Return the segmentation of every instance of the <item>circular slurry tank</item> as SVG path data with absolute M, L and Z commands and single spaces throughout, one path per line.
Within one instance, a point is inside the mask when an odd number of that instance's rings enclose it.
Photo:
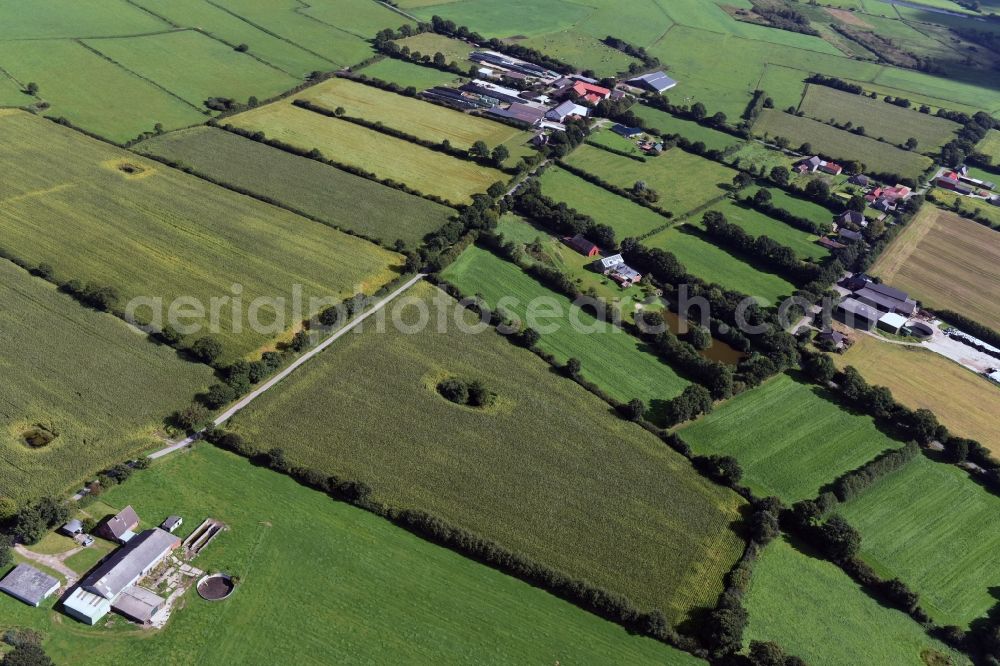
M 933 334 L 933 328 L 927 323 L 919 321 L 912 321 L 907 323 L 907 328 L 909 328 L 914 336 L 920 338 L 930 338 Z
M 223 574 L 212 574 L 204 577 L 198 581 L 197 586 L 198 594 L 203 598 L 209 601 L 220 601 L 229 597 L 235 590 L 235 583 L 229 575 Z

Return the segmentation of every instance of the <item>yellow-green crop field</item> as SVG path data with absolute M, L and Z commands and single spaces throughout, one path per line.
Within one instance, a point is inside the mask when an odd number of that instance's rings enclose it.
M 229 118 L 227 122 L 237 127 L 263 132 L 267 137 L 309 150 L 318 149 L 326 158 L 358 167 L 374 173 L 381 178 L 401 182 L 422 193 L 436 195 L 455 203 L 467 203 L 474 193 L 484 192 L 492 183 L 507 180 L 508 176 L 497 170 L 430 150 L 418 145 L 342 120 L 328 117 L 294 106 L 286 100 L 261 107 Z
M 459 331 L 454 322 L 455 302 L 431 285 L 418 284 L 410 293 L 425 304 L 437 298 L 449 323 L 447 332 L 438 332 L 436 314 L 420 332 L 409 334 L 392 325 L 347 336 L 237 416 L 232 428 L 259 448 L 282 447 L 291 462 L 369 483 L 375 498 L 392 506 L 426 510 L 549 566 L 631 598 L 640 608 L 661 608 L 673 623 L 697 606 L 712 606 L 722 589 L 722 577 L 740 555 L 744 542 L 729 528 L 743 502 L 737 495 L 698 476 L 688 462 L 646 431 L 613 415 L 608 405 L 551 369 L 546 363 L 488 329 L 476 335 Z M 449 376 L 481 381 L 497 395 L 494 405 L 481 409 L 452 404 L 437 393 L 436 384 Z M 416 324 L 416 306 L 396 312 L 403 323 Z
M 341 78 L 333 78 L 294 96 L 332 110 L 341 107 L 345 109 L 346 115 L 360 118 L 373 122 L 381 122 L 385 125 L 429 141 L 440 142 L 447 140 L 457 148 L 469 148 L 478 140 L 484 140 L 490 148 L 523 135 L 522 143 L 531 138 L 531 133 L 483 118 L 470 115 L 413 98 L 381 90 L 368 85 Z
M 48 493 L 61 493 L 99 471 L 156 445 L 155 434 L 171 412 L 187 405 L 195 394 L 212 382 L 212 371 L 206 366 L 181 360 L 173 349 L 151 343 L 146 337 L 111 315 L 86 309 L 51 285 L 6 261 L 0 261 L 0 328 L 3 332 L 0 361 L 4 379 L 0 384 L 0 496 L 24 502 Z M 25 442 L 24 434 L 38 427 L 56 436 L 48 445 L 34 449 Z
M 21 111 L 0 112 L 0 158 L 7 167 L 0 188 L 0 245 L 32 265 L 49 264 L 60 282 L 73 279 L 116 288 L 126 302 L 135 297 L 162 298 L 166 307 L 180 297 L 195 297 L 207 310 L 193 322 L 205 324 L 210 318 L 210 298 L 232 296 L 232 285 L 241 284 L 243 302 L 248 305 L 258 297 L 287 299 L 289 312 L 295 287 L 300 284 L 305 305 L 311 297 L 344 297 L 359 291 L 371 293 L 394 278 L 402 257 L 368 242 L 113 147 Z M 296 325 L 286 311 L 284 323 L 271 319 L 272 308 L 263 308 L 260 320 L 274 332 L 251 330 L 245 317 L 241 331 L 234 325 L 227 306 L 217 336 L 225 348 L 222 362 L 250 355 Z

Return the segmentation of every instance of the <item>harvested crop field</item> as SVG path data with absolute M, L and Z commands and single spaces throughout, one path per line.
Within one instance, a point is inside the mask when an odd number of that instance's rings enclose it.
M 564 160 L 570 165 L 597 176 L 619 187 L 630 189 L 638 181 L 645 181 L 648 187 L 659 194 L 657 205 L 677 215 L 682 215 L 714 199 L 724 196 L 736 172 L 724 166 L 676 148 L 643 162 L 614 154 L 593 146 L 582 145 Z
M 417 99 L 389 92 L 344 78 L 332 78 L 295 95 L 294 99 L 303 99 L 330 110 L 340 107 L 345 110 L 345 115 L 364 119 L 371 122 L 381 122 L 388 127 L 408 133 L 427 141 L 440 142 L 447 140 L 457 148 L 468 149 L 478 140 L 484 140 L 490 148 L 523 134 L 525 142 L 531 137 L 531 133 L 503 124 Z
M 539 347 L 555 356 L 561 364 L 571 357 L 579 359 L 582 365 L 582 375 L 602 388 L 606 393 L 623 402 L 639 397 L 648 405 L 653 401 L 669 399 L 679 394 L 688 383 L 647 349 L 644 343 L 624 331 L 604 326 L 600 332 L 583 331 L 574 327 L 571 322 L 578 320 L 587 327 L 600 325 L 593 317 L 583 312 L 567 298 L 550 290 L 510 262 L 499 258 L 486 250 L 474 246 L 469 248 L 444 272 L 443 277 L 469 296 L 480 294 L 491 307 L 496 308 L 499 302 L 506 311 L 526 322 L 528 306 L 538 298 L 557 303 L 563 315 L 550 321 L 559 327 L 550 333 L 544 330 Z M 509 302 L 512 296 L 517 302 Z
M 380 241 L 384 245 L 391 245 L 399 238 L 409 247 L 417 246 L 425 235 L 443 226 L 456 211 L 446 207 L 309 159 L 297 156 L 219 129 L 200 127 L 171 133 L 150 139 L 138 145 L 136 150 L 178 162 L 214 180 L 249 191 L 319 219 L 332 226 Z M 254 169 L 245 168 L 253 163 Z
M 864 494 L 838 509 L 862 535 L 861 557 L 886 578 L 898 577 L 920 596 L 920 605 L 937 624 L 967 627 L 971 621 L 984 616 L 997 603 L 993 592 L 1000 583 L 1000 563 L 993 555 L 1000 546 L 1000 499 L 969 478 L 967 472 L 949 464 L 934 462 L 920 454 L 902 469 L 887 475 Z
M 997 416 L 1000 412 L 1000 388 L 953 361 L 928 350 L 886 343 L 865 335 L 857 335 L 854 345 L 844 354 L 834 354 L 833 358 L 838 367 L 850 365 L 858 369 L 869 383 L 888 387 L 899 402 L 912 409 L 927 408 L 934 412 L 942 423 L 955 435 L 975 439 L 991 450 L 996 455 L 1000 455 L 1000 431 L 997 427 Z
M 953 310 L 996 330 L 1000 328 L 1000 238 L 997 231 L 949 212 L 926 205 L 922 210 L 893 241 L 872 267 L 871 272 L 893 286 L 907 291 L 925 307 Z
M 939 148 L 953 138 L 960 124 L 912 109 L 907 109 L 865 96 L 837 90 L 821 85 L 809 85 L 799 109 L 808 117 L 827 122 L 833 119 L 842 124 L 850 121 L 856 127 L 863 126 L 868 136 L 879 137 L 898 145 L 905 144 L 910 137 L 917 139 L 919 152 Z
M 262 131 L 268 137 L 308 150 L 317 149 L 327 158 L 373 172 L 380 178 L 398 181 L 426 194 L 432 194 L 457 204 L 470 202 L 472 194 L 483 192 L 494 182 L 506 182 L 509 177 L 500 171 L 430 150 L 421 146 L 339 119 L 327 117 L 292 105 L 290 101 L 281 101 L 226 119 L 232 125 L 253 131 Z
M 542 563 L 632 599 L 641 608 L 662 608 L 670 622 L 677 622 L 697 606 L 713 605 L 722 589 L 722 578 L 742 552 L 743 543 L 729 527 L 743 502 L 737 495 L 698 476 L 689 463 L 644 430 L 609 413 L 609 407 L 529 353 L 488 330 L 478 334 L 461 333 L 452 321 L 454 302 L 429 285 L 420 284 L 410 292 L 424 302 L 437 299 L 450 322 L 446 334 L 431 326 L 409 336 L 390 325 L 384 334 L 373 329 L 346 337 L 282 384 L 282 390 L 267 393 L 236 419 L 235 430 L 260 447 L 282 446 L 291 462 L 369 483 L 374 498 L 392 505 L 426 510 Z M 449 376 L 481 381 L 498 396 L 490 408 L 472 408 L 451 403 L 437 393 L 436 384 Z M 398 313 L 405 323 L 415 323 L 416 307 Z M 340 376 L 351 381 L 329 381 Z
M 803 143 L 810 143 L 814 151 L 842 161 L 856 160 L 863 164 L 867 170 L 885 173 L 893 173 L 916 180 L 932 165 L 930 158 L 880 142 L 866 136 L 862 136 L 827 125 L 809 118 L 795 116 L 776 109 L 764 109 L 753 128 L 757 136 L 782 137 L 789 139 L 791 146 L 796 147 Z
M 874 666 L 925 666 L 935 664 L 956 666 L 969 664 L 969 659 L 927 636 L 922 627 L 902 612 L 883 606 L 834 564 L 799 551 L 783 539 L 777 539 L 766 548 L 755 564 L 744 604 L 749 613 L 749 622 L 744 637 L 744 641 L 775 641 L 788 651 L 812 664 L 866 664 Z
M 0 358 L 5 380 L 0 386 L 0 496 L 22 502 L 50 493 L 60 493 L 107 467 L 124 461 L 143 450 L 154 447 L 159 440 L 154 436 L 171 412 L 187 406 L 195 394 L 213 381 L 211 369 L 204 365 L 183 361 L 168 347 L 155 345 L 114 317 L 86 309 L 42 279 L 33 277 L 7 260 L 0 260 L 0 330 L 4 330 Z M 36 442 L 49 442 L 34 449 L 23 438 L 28 431 L 46 434 Z
M 822 389 L 783 374 L 756 388 L 735 397 L 681 431 L 681 435 L 697 453 L 731 455 L 739 459 L 744 471 L 744 481 L 760 497 L 775 495 L 790 503 L 816 497 L 823 486 L 875 457 L 884 450 L 897 448 L 901 445 L 879 431 L 870 417 L 851 414 L 832 402 Z
M 243 302 L 248 305 L 258 298 L 285 298 L 282 320 L 273 319 L 274 308 L 266 305 L 260 312 L 261 327 L 255 332 L 241 310 L 235 326 L 228 306 L 223 308 L 215 335 L 225 347 L 222 363 L 252 354 L 299 323 L 288 317 L 296 285 L 301 288 L 303 311 L 299 318 L 309 317 L 309 297 L 345 297 L 360 291 L 373 292 L 397 276 L 401 256 L 323 225 L 97 141 L 25 112 L 0 112 L 0 157 L 7 166 L 0 188 L 0 242 L 7 251 L 33 265 L 48 263 L 59 281 L 75 280 L 118 289 L 121 307 L 135 297 L 162 299 L 164 311 L 180 297 L 195 298 L 205 309 L 183 322 L 201 325 L 188 342 L 209 332 L 211 298 L 233 297 L 233 285 L 240 285 Z M 137 309 L 137 317 L 150 318 L 150 307 Z

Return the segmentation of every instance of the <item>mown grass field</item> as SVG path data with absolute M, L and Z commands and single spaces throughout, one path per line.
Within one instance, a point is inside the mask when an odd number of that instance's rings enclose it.
M 198 28 L 214 37 L 232 44 L 246 44 L 249 48 L 248 53 L 298 78 L 303 78 L 312 71 L 329 69 L 332 64 L 329 60 L 255 26 L 218 6 L 199 0 L 133 0 L 135 4 L 178 25 Z
M 50 493 L 60 493 L 108 466 L 123 461 L 158 442 L 153 435 L 172 411 L 187 406 L 195 394 L 213 382 L 211 370 L 206 366 L 180 360 L 172 349 L 155 345 L 112 316 L 88 310 L 43 281 L 4 260 L 0 262 L 0 328 L 4 331 L 0 357 L 4 378 L 0 390 L 0 495 L 22 502 Z M 58 436 L 44 448 L 31 449 L 23 440 L 23 432 L 39 426 Z
M 313 216 L 335 227 L 377 239 L 387 246 L 399 239 L 410 247 L 417 246 L 425 235 L 443 226 L 454 210 L 306 158 L 299 157 L 218 129 L 199 127 L 171 133 L 148 140 L 136 146 L 136 150 L 176 161 L 216 180 L 251 191 Z M 247 164 L 255 165 L 254 169 L 246 169 Z
M 738 395 L 708 415 L 682 430 L 681 435 L 698 453 L 732 455 L 739 460 L 744 470 L 744 482 L 760 496 L 777 495 L 788 503 L 816 497 L 823 486 L 888 449 L 897 448 L 901 445 L 879 431 L 870 417 L 851 414 L 829 400 L 821 389 L 783 374 L 754 389 Z
M 225 44 L 194 30 L 185 30 L 160 34 L 121 38 L 84 40 L 83 43 L 131 71 L 159 85 L 196 107 L 200 108 L 208 97 L 230 97 L 244 103 L 253 94 L 262 99 L 274 96 L 298 84 L 300 80 L 279 69 L 260 62 L 247 53 L 240 53 Z
M 401 60 L 390 58 L 386 58 L 361 69 L 359 73 L 372 77 L 392 82 L 405 87 L 412 86 L 421 91 L 436 86 L 449 85 L 461 79 L 455 75 L 429 67 L 425 67 Z
M 592 35 L 575 28 L 534 37 L 520 42 L 525 46 L 536 49 L 548 55 L 573 64 L 583 70 L 591 70 L 599 77 L 614 76 L 621 72 L 627 72 L 634 59 L 619 50 L 611 48 Z
M 443 273 L 443 277 L 469 296 L 480 294 L 492 308 L 501 307 L 528 325 L 528 311 L 534 299 L 546 299 L 558 307 L 561 315 L 548 320 L 540 318 L 534 326 L 543 333 L 539 348 L 554 355 L 561 364 L 571 357 L 581 359 L 582 375 L 622 402 L 640 397 L 649 407 L 654 400 L 667 400 L 679 394 L 688 383 L 646 349 L 644 343 L 621 330 L 599 322 L 576 306 L 567 298 L 550 290 L 522 271 L 517 265 L 499 258 L 486 250 L 473 246 L 468 249 Z M 578 331 L 573 322 L 578 321 L 584 326 Z M 554 331 L 543 330 L 545 324 L 551 325 Z M 599 328 L 596 333 L 589 328 Z
M 460 25 L 468 26 L 486 37 L 510 38 L 515 37 L 531 37 L 550 34 L 571 27 L 588 16 L 593 9 L 565 0 L 545 0 L 541 3 L 524 0 L 512 0 L 502 3 L 497 3 L 490 0 L 460 0 L 443 6 L 414 6 L 411 13 L 422 20 L 430 20 L 434 14 L 442 15 Z
M 916 180 L 931 164 L 931 159 L 917 153 L 904 150 L 868 137 L 854 134 L 805 117 L 797 117 L 776 109 L 765 109 L 752 129 L 757 136 L 774 138 L 780 136 L 789 139 L 792 146 L 796 147 L 807 142 L 811 144 L 813 151 L 844 161 L 857 160 L 869 170 L 886 173 L 896 173 Z
M 893 241 L 872 267 L 871 272 L 897 288 L 906 290 L 924 306 L 954 310 L 995 329 L 1000 329 L 1000 256 L 997 231 L 929 205 L 921 211 Z
M 911 137 L 919 141 L 917 150 L 922 152 L 939 148 L 953 138 L 960 127 L 957 123 L 912 109 L 905 109 L 885 102 L 881 99 L 874 100 L 869 97 L 836 90 L 822 85 L 809 85 L 799 109 L 808 117 L 827 122 L 833 119 L 839 123 L 852 122 L 855 127 L 863 126 L 870 137 L 882 138 L 898 145 L 904 144 Z
M 617 134 L 611 131 L 609 126 L 593 130 L 587 138 L 587 143 L 595 144 L 616 150 L 623 151 L 631 155 L 638 156 L 642 156 L 646 154 L 639 149 L 635 139 L 630 139 Z
M 411 53 L 417 52 L 423 55 L 433 55 L 438 52 L 442 53 L 445 57 L 447 62 L 456 62 L 464 69 L 476 64 L 467 57 L 475 49 L 466 42 L 429 32 L 427 32 L 396 40 L 400 47 L 408 47 Z
M 147 525 L 173 513 L 186 519 L 178 534 L 186 537 L 207 515 L 223 521 L 230 527 L 199 555 L 194 564 L 209 571 L 222 570 L 241 576 L 238 591 L 223 604 L 204 601 L 190 589 L 164 629 L 150 632 L 115 618 L 110 626 L 86 627 L 53 610 L 54 598 L 35 610 L 5 595 L 0 600 L 0 628 L 28 626 L 44 633 L 46 652 L 59 664 L 118 663 L 138 662 L 189 665 L 209 663 L 264 663 L 280 653 L 281 659 L 305 664 L 335 653 L 340 663 L 429 662 L 524 662 L 544 656 L 545 660 L 581 663 L 626 660 L 630 663 L 692 666 L 703 662 L 652 640 L 630 636 L 626 631 L 537 589 L 414 536 L 377 517 L 300 486 L 288 478 L 204 444 L 165 460 L 101 497 L 116 508 L 131 503 Z M 241 630 L 219 632 L 219 622 Z
M 1000 207 L 995 206 L 982 199 L 960 195 L 952 191 L 936 187 L 931 190 L 932 195 L 942 208 L 955 212 L 961 216 L 971 216 L 977 214 L 983 218 L 996 230 L 1000 230 Z
M 204 122 L 207 118 L 199 109 L 109 62 L 80 44 L 72 41 L 0 41 L 0 62 L 3 68 L 20 81 L 38 83 L 40 97 L 52 105 L 46 114 L 65 117 L 75 124 L 113 141 L 122 142 L 133 139 L 142 132 L 152 131 L 155 124 L 160 122 L 167 130 Z M 129 100 L 127 104 L 107 104 L 108 100 Z M 97 89 L 102 95 L 94 95 Z
M 861 557 L 887 578 L 898 577 L 920 596 L 920 605 L 938 625 L 952 624 L 965 627 L 974 619 L 985 616 L 997 601 L 992 592 L 1000 582 L 1000 565 L 992 555 L 1000 543 L 1000 500 L 967 477 L 968 473 L 952 465 L 934 462 L 920 455 L 905 467 L 886 477 L 860 497 L 839 510 L 862 535 Z
M 620 187 L 631 188 L 637 181 L 644 180 L 648 187 L 656 191 L 660 198 L 657 204 L 679 216 L 725 194 L 736 172 L 724 166 L 676 148 L 668 151 L 643 163 L 587 145 L 582 145 L 566 158 L 567 163 L 597 176 Z
M 406 334 L 389 325 L 385 334 L 372 329 L 345 338 L 284 383 L 282 390 L 268 393 L 237 417 L 235 429 L 260 447 L 282 446 L 291 461 L 370 483 L 375 498 L 391 505 L 424 509 L 543 563 L 604 588 L 627 595 L 643 608 L 661 607 L 671 622 L 676 622 L 696 606 L 713 606 L 722 588 L 722 578 L 742 552 L 743 543 L 729 528 L 742 501 L 734 494 L 699 477 L 683 459 L 648 433 L 609 414 L 609 406 L 550 370 L 545 363 L 489 331 L 468 335 L 449 323 L 448 333 L 438 333 L 433 322 L 419 334 Z M 484 410 L 454 405 L 436 393 L 436 383 L 449 376 L 482 380 L 498 397 L 494 406 Z M 424 303 L 439 293 L 426 284 L 410 292 Z M 399 314 L 405 323 L 418 324 L 417 307 Z M 451 320 L 453 301 L 444 297 L 441 310 Z
M 756 142 L 746 142 L 727 157 L 727 162 L 735 167 L 747 170 L 758 170 L 763 167 L 766 174 L 775 166 L 782 166 L 789 168 L 793 165 L 794 159 L 778 151 L 770 149 Z
M 788 652 L 815 664 L 862 664 L 896 666 L 925 666 L 931 663 L 959 665 L 970 663 L 968 658 L 929 638 L 920 626 L 902 612 L 881 606 L 834 564 L 802 553 L 782 538 L 770 544 L 756 562 L 744 604 L 749 613 L 749 622 L 743 638 L 748 643 L 753 640 L 777 642 Z
M 25 93 L 19 84 L 0 72 L 0 106 L 9 106 L 13 107 L 29 105 L 36 100 L 32 97 Z
M 730 199 L 712 206 L 711 210 L 723 213 L 730 223 L 737 224 L 753 237 L 767 236 L 782 245 L 790 247 L 800 259 L 819 259 L 827 255 L 828 251 L 816 243 L 818 236 L 807 233 L 780 221 L 763 214 L 751 208 L 740 205 Z
M 834 353 L 833 358 L 838 367 L 851 365 L 858 369 L 870 384 L 886 386 L 891 389 L 896 400 L 912 409 L 925 408 L 932 410 L 953 434 L 978 440 L 996 454 L 1000 454 L 1000 432 L 997 428 L 997 416 L 1000 412 L 1000 389 L 957 363 L 928 350 L 884 343 L 865 335 L 858 335 L 852 348 L 842 355 Z
M 447 140 L 457 148 L 469 149 L 477 140 L 484 140 L 491 149 L 499 144 L 522 136 L 525 143 L 531 136 L 530 132 L 409 97 L 384 91 L 367 85 L 340 78 L 333 78 L 308 89 L 294 96 L 332 110 L 343 106 L 347 116 L 362 118 L 371 122 L 381 122 L 385 125 L 429 141 L 440 142 Z
M 610 192 L 556 166 L 549 166 L 540 179 L 543 194 L 591 216 L 599 223 L 606 224 L 615 229 L 617 240 L 641 236 L 670 223 L 666 218 L 648 209 Z
M 831 222 L 834 214 L 825 207 L 808 200 L 792 196 L 780 188 L 767 188 L 771 194 L 773 205 L 784 209 L 794 214 L 816 222 Z M 755 188 L 751 190 L 752 192 L 756 192 Z
M 740 142 L 740 139 L 728 134 L 710 128 L 704 127 L 693 121 L 683 119 L 642 104 L 636 104 L 631 109 L 635 115 L 644 120 L 651 129 L 658 130 L 662 133 L 676 133 L 692 141 L 701 141 L 709 149 L 722 150 Z
M 672 252 L 686 268 L 687 272 L 708 282 L 718 284 L 725 288 L 753 296 L 759 300 L 772 305 L 782 297 L 790 295 L 796 290 L 794 285 L 778 275 L 760 271 L 736 256 L 704 239 L 686 225 L 664 230 L 642 241 L 645 246 L 658 248 Z
M 233 324 L 231 305 L 224 302 L 215 334 L 225 347 L 222 362 L 252 354 L 298 324 L 293 315 L 292 297 L 297 284 L 302 288 L 302 318 L 308 317 L 310 297 L 345 297 L 362 290 L 369 294 L 396 277 L 402 257 L 375 245 L 270 205 L 264 204 L 87 137 L 25 112 L 12 111 L 0 114 L 0 158 L 6 166 L 0 189 L 0 232 L 4 248 L 32 264 L 49 263 L 59 281 L 75 280 L 115 287 L 121 295 L 121 308 L 134 297 L 162 298 L 164 312 L 179 296 L 197 298 L 205 310 L 182 323 L 199 323 L 210 330 L 210 298 L 232 297 L 232 285 L 241 285 L 245 308 L 258 298 L 284 298 L 283 321 L 273 319 L 274 308 L 266 305 L 260 313 L 261 330 L 254 332 L 242 307 L 237 320 L 243 330 Z M 144 170 L 130 176 L 119 168 L 126 163 Z M 150 307 L 137 310 L 138 317 L 150 317 Z
M 85 4 L 72 0 L 47 0 L 43 2 L 33 4 L 31 12 L 25 12 L 24 7 L 16 4 L 4 4 L 0 9 L 0 40 L 29 39 L 44 39 L 75 37 L 87 35 L 122 35 L 163 30 L 168 27 L 156 18 L 122 0 L 94 0 Z
M 425 148 L 339 119 L 331 118 L 293 106 L 287 100 L 258 108 L 227 119 L 230 124 L 247 129 L 263 131 L 267 137 L 307 149 L 317 148 L 325 157 L 371 171 L 380 177 L 402 182 L 423 193 L 434 194 L 454 203 L 467 203 L 474 193 L 484 192 L 493 182 L 507 182 L 508 176 L 502 172 Z

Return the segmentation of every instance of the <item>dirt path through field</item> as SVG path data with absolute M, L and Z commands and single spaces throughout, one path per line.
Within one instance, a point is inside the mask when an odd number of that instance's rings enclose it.
M 31 551 L 21 544 L 16 544 L 14 547 L 15 552 L 25 558 L 49 568 L 59 573 L 65 577 L 66 581 L 66 587 L 71 587 L 78 579 L 77 573 L 64 564 L 64 560 L 82 550 L 82 546 L 58 555 L 44 555 Z

